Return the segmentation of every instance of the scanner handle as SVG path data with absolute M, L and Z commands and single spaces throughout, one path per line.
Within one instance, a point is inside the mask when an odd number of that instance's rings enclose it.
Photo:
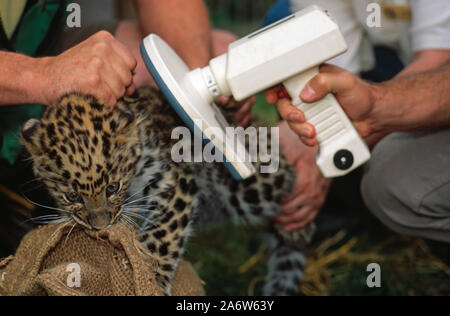
M 370 159 L 370 152 L 366 144 L 354 127 L 352 123 L 339 104 L 333 94 L 329 94 L 319 101 L 312 103 L 304 103 L 300 98 L 300 94 L 309 81 L 319 73 L 319 68 L 315 67 L 287 80 L 283 83 L 292 100 L 292 104 L 304 112 L 307 121 L 316 127 L 316 135 L 319 145 L 319 151 L 316 157 L 316 162 L 320 170 L 325 177 L 330 178 L 344 176 L 365 163 Z

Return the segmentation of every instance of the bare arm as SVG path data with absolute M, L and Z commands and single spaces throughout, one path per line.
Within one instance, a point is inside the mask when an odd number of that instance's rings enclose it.
M 450 72 L 450 61 L 444 65 L 433 70 L 421 73 L 411 74 L 407 74 L 391 81 L 378 86 L 374 85 L 372 87 L 374 98 L 374 103 L 372 112 L 374 131 L 425 131 L 440 128 L 450 125 L 450 92 L 449 88 Z
M 78 45 L 55 57 L 33 58 L 14 53 L 0 52 L 0 105 L 31 104 L 35 103 L 47 105 L 51 105 L 63 95 L 70 92 L 80 92 L 94 95 L 108 104 L 113 106 L 124 94 L 132 94 L 134 90 L 132 72 L 136 65 L 136 61 L 128 50 L 109 33 L 103 31 L 97 33 Z
M 442 65 L 446 63 L 450 58 L 450 50 L 435 50 L 429 49 L 431 50 L 426 50 L 415 53 L 413 62 L 404 69 L 398 76 L 403 76 L 408 74 L 427 71 L 433 69 Z
M 41 93 L 38 92 L 45 90 L 39 85 L 43 82 L 42 73 L 39 60 L 18 54 L 6 52 L 0 52 L 0 69 L 2 69 L 0 76 L 0 106 L 15 104 L 19 104 L 42 103 L 43 99 Z
M 450 58 L 450 50 L 437 50 L 430 49 L 414 53 L 414 58 L 412 63 L 405 68 L 396 78 L 407 76 L 415 73 L 424 72 L 434 69 L 446 63 Z M 377 143 L 386 136 L 391 133 L 391 131 L 385 130 L 378 133 L 374 133 L 370 136 L 365 139 L 369 145 L 373 145 Z
M 430 49 L 414 53 L 414 61 L 404 69 L 396 78 L 407 76 L 415 73 L 424 72 L 434 69 L 446 63 L 450 58 L 450 50 L 436 50 Z M 392 131 L 385 130 L 378 133 L 374 133 L 370 136 L 366 138 L 367 143 L 372 146 L 391 133 Z
M 212 56 L 212 43 L 211 30 L 207 8 L 202 0 L 134 0 L 138 15 L 142 34 L 156 33 L 166 40 L 185 61 L 191 68 L 204 67 Z
M 335 94 L 338 101 L 352 120 L 357 129 L 370 145 L 374 145 L 384 135 L 396 131 L 424 131 L 441 128 L 450 125 L 450 90 L 448 84 L 450 77 L 450 62 L 427 72 L 406 74 L 380 85 L 368 83 L 337 67 L 326 65 L 322 67 L 320 74 L 311 80 L 308 86 L 300 95 L 305 102 L 313 102 L 322 98 L 330 92 Z M 299 135 L 306 144 L 313 146 L 317 144 L 314 127 L 307 123 L 302 112 L 290 104 L 288 100 L 284 99 L 277 103 L 281 114 L 289 123 L 292 129 Z M 268 94 L 274 94 L 271 90 Z

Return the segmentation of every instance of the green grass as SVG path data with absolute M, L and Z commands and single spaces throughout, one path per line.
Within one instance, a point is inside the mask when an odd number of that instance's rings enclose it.
M 245 272 L 240 272 L 239 269 L 246 261 L 254 255 L 254 251 L 252 251 L 252 236 L 257 235 L 257 230 L 250 230 L 250 232 L 230 226 L 227 226 L 198 234 L 194 237 L 189 244 L 186 256 L 187 259 L 193 263 L 203 281 L 205 282 L 205 289 L 208 295 L 218 296 L 219 295 L 238 295 L 242 296 L 249 295 L 249 288 L 255 279 L 265 275 L 266 271 L 266 266 L 261 262 L 253 266 Z M 255 294 L 261 294 L 261 282 L 258 282 Z
M 303 294 L 309 295 L 346 296 L 354 295 L 373 296 L 384 295 L 389 296 L 450 295 L 450 269 L 442 260 L 437 258 L 435 252 L 424 240 L 402 237 L 387 232 L 380 236 L 377 232 L 362 231 L 350 234 L 341 232 L 334 236 L 316 241 L 309 249 L 305 283 L 302 286 Z M 267 253 L 258 241 L 259 234 L 263 232 L 263 228 L 244 229 L 227 226 L 203 232 L 194 237 L 189 244 L 186 258 L 193 263 L 203 281 L 208 295 L 237 295 L 241 296 L 261 294 L 266 272 Z M 366 279 L 369 273 L 365 270 L 370 263 L 380 263 L 382 278 L 382 287 L 373 289 L 367 288 Z M 439 245 L 448 256 L 448 245 Z
M 279 120 L 279 115 L 275 106 L 271 105 L 268 104 L 265 99 L 265 94 L 263 93 L 259 93 L 256 97 L 256 102 L 253 109 L 253 112 L 255 116 L 269 126 L 275 126 L 278 124 Z

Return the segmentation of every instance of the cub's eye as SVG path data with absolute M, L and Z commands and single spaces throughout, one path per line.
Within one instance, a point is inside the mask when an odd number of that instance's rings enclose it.
M 68 201 L 68 202 L 73 203 L 81 203 L 82 201 L 81 197 L 78 193 L 74 192 L 72 192 L 65 195 L 65 196 Z
M 121 188 L 121 184 L 119 182 L 115 182 L 111 184 L 106 188 L 106 194 L 109 196 L 113 195 L 119 192 L 120 188 Z

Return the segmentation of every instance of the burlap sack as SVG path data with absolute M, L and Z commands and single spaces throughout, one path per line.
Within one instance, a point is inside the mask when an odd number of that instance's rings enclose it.
M 97 234 L 88 232 L 82 229 L 75 229 L 71 232 L 71 225 L 60 224 L 45 226 L 32 232 L 25 236 L 15 256 L 6 259 L 0 262 L 0 295 L 7 296 L 40 296 L 44 295 L 55 296 L 157 296 L 162 294 L 155 285 L 153 272 L 155 263 L 139 243 L 132 232 L 123 225 L 116 225 L 105 231 Z M 182 261 L 176 273 L 173 290 L 173 295 L 180 296 L 203 296 L 204 292 L 200 279 L 190 264 Z

